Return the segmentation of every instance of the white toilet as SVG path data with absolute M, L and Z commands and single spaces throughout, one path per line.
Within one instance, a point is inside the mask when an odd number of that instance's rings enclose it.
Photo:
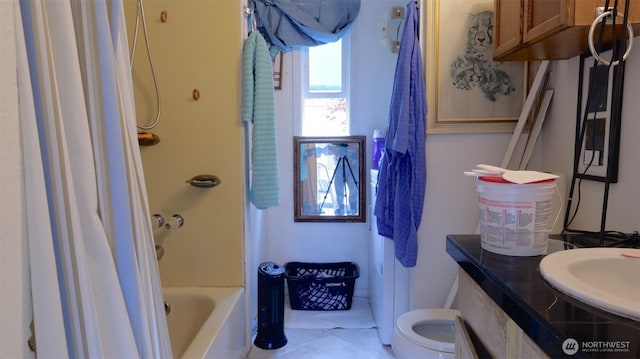
M 454 344 L 455 338 L 454 323 L 456 316 L 460 315 L 460 311 L 449 309 L 418 309 L 400 315 L 396 323 L 396 327 L 392 336 L 392 350 L 398 359 L 405 359 L 454 358 Z

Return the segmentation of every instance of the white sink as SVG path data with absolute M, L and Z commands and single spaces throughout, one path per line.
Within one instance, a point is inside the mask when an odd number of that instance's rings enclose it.
M 610 248 L 581 248 L 552 253 L 543 258 L 539 266 L 542 276 L 555 288 L 570 296 L 583 302 L 606 311 L 640 321 L 640 249 Z

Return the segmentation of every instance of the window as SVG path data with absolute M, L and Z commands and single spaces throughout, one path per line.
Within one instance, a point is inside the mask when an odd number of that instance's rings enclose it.
M 351 136 L 349 109 L 349 39 L 347 34 L 336 42 L 308 48 L 296 53 L 294 76 L 300 76 L 295 82 L 300 84 L 300 96 L 294 99 L 296 109 L 294 113 L 299 114 L 294 122 L 296 144 L 294 149 L 295 167 L 295 200 L 296 210 L 295 221 L 324 221 L 357 222 L 366 221 L 364 186 L 358 186 L 364 180 L 364 136 Z
M 304 136 L 350 136 L 349 113 L 349 81 L 348 76 L 349 60 L 348 46 L 349 42 L 348 35 L 336 42 L 309 48 L 303 51 L 301 55 L 301 64 L 300 68 L 302 89 L 300 134 Z

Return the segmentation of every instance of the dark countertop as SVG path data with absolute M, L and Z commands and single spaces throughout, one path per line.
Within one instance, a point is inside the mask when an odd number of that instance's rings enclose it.
M 481 249 L 480 235 L 447 235 L 446 251 L 458 264 L 506 313 L 539 347 L 551 357 L 592 358 L 640 358 L 640 322 L 612 314 L 573 299 L 554 289 L 548 285 L 539 272 L 538 266 L 543 256 L 519 257 L 500 255 Z M 562 343 L 569 338 L 575 339 L 580 344 L 580 350 L 575 355 L 569 356 L 562 351 Z M 563 250 L 563 241 L 551 240 L 548 253 L 558 250 Z M 622 348 L 617 350 L 607 350 L 602 347 L 616 344 Z

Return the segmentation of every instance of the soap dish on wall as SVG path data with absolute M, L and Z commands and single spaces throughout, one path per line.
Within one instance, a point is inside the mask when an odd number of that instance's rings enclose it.
M 140 146 L 152 146 L 157 144 L 161 141 L 160 140 L 158 136 L 152 133 L 148 132 L 139 132 L 137 135 L 138 139 L 138 142 Z
M 203 174 L 201 175 L 197 175 L 190 179 L 186 180 L 186 182 L 193 186 L 198 187 L 205 188 L 209 188 L 218 186 L 221 182 L 220 178 L 214 175 Z

